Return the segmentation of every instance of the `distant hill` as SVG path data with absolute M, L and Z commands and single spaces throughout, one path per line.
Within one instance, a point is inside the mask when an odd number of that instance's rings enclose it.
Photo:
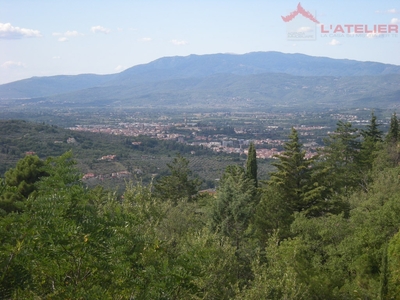
M 324 108 L 332 106 L 343 105 L 349 107 L 363 105 L 363 98 L 367 106 L 373 106 L 379 103 L 388 107 L 398 105 L 399 100 L 397 96 L 400 92 L 400 66 L 371 62 L 314 57 L 301 54 L 287 54 L 276 52 L 256 52 L 240 55 L 228 54 L 194 55 L 183 57 L 165 57 L 146 64 L 135 66 L 118 74 L 106 75 L 95 75 L 91 74 L 67 76 L 37 77 L 0 85 L 0 105 L 6 103 L 8 108 L 14 105 L 31 105 L 47 107 L 65 106 L 76 107 L 116 106 L 121 107 L 165 107 L 169 106 L 186 107 L 205 107 L 211 103 L 219 107 L 257 108 L 264 107 L 294 107 L 299 106 Z M 30 99 L 13 103 L 9 99 Z
M 190 162 L 190 166 L 194 173 L 204 180 L 203 188 L 207 188 L 209 183 L 215 183 L 214 179 L 219 177 L 227 166 L 232 164 L 243 163 L 245 158 L 240 158 L 236 155 L 218 154 L 208 149 L 186 145 L 172 141 L 163 141 L 144 136 L 138 137 L 130 137 L 96 133 L 71 131 L 57 126 L 19 120 L 0 120 L 0 177 L 3 177 L 5 171 L 15 166 L 18 160 L 22 158 L 28 153 L 34 153 L 43 159 L 50 156 L 59 156 L 71 149 L 78 164 L 77 166 L 82 173 L 91 173 L 104 176 L 102 180 L 91 179 L 87 184 L 100 184 L 107 187 L 125 186 L 126 180 L 139 180 L 147 183 L 151 181 L 155 174 L 167 174 L 167 163 L 170 163 L 178 152 L 187 157 Z M 260 172 L 265 176 L 268 172 L 269 164 L 265 159 L 259 162 Z M 128 171 L 132 174 L 127 178 L 114 178 L 111 173 Z M 112 161 L 99 159 L 108 155 L 117 155 Z M 140 142 L 139 146 L 132 145 L 132 141 Z M 195 150 L 195 154 L 190 153 Z
M 164 57 L 147 64 L 132 67 L 118 74 L 116 80 L 122 83 L 132 81 L 156 81 L 168 79 L 181 78 L 206 77 L 211 75 L 220 74 L 227 74 L 246 75 L 268 73 L 283 73 L 298 76 L 333 76 L 337 77 L 348 76 L 374 76 L 392 74 L 400 74 L 400 66 L 371 62 L 362 62 L 353 60 L 341 59 L 334 59 L 323 57 L 315 57 L 302 54 L 288 54 L 277 52 L 254 52 L 242 55 L 228 54 L 192 55 L 184 57 Z
M 44 77 L 35 77 L 5 84 L 0 85 L 0 99 L 21 98 L 32 98 L 55 95 L 88 88 L 98 86 L 113 79 L 116 75 L 106 75 L 84 74 L 79 75 L 64 75 Z

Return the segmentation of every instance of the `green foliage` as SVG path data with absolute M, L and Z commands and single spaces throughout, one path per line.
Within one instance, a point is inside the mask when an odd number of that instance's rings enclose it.
M 364 139 L 368 138 L 372 140 L 372 142 L 376 143 L 378 142 L 382 142 L 382 133 L 378 128 L 379 125 L 380 127 L 380 124 L 377 124 L 377 119 L 374 113 L 372 111 L 371 117 L 370 124 L 366 126 L 367 128 L 367 130 L 362 130 L 362 135 L 364 138 Z
M 19 161 L 14 169 L 11 169 L 6 172 L 5 175 L 6 184 L 13 187 L 17 187 L 17 192 L 26 198 L 35 190 L 34 184 L 42 177 L 48 175 L 43 168 L 45 164 L 39 157 L 35 155 L 33 156 L 29 155 Z
M 177 204 L 177 200 L 184 199 L 190 201 L 192 197 L 197 193 L 201 183 L 197 178 L 193 179 L 191 178 L 192 172 L 188 167 L 189 163 L 188 159 L 185 158 L 179 154 L 178 154 L 171 164 L 167 164 L 170 172 L 170 175 L 162 177 L 155 183 L 154 187 L 156 195 L 161 199 L 166 200 L 170 200 Z
M 279 161 L 272 164 L 278 169 L 271 174 L 270 184 L 276 186 L 292 211 L 302 211 L 304 207 L 303 200 L 304 202 L 304 196 L 307 191 L 310 174 L 309 169 L 310 161 L 305 160 L 305 151 L 301 149 L 303 145 L 299 142 L 298 133 L 293 127 L 289 136 L 289 141 L 284 146 L 284 151 L 282 155 L 277 156 L 278 160 Z
M 8 170 L 5 174 L 5 180 L 0 179 L 0 215 L 13 212 L 21 212 L 24 208 L 25 203 L 24 202 L 28 196 L 37 190 L 35 185 L 41 178 L 49 175 L 45 169 L 45 163 L 36 156 L 27 156 L 16 163 L 16 167 Z
M 228 166 L 221 179 L 217 192 L 211 215 L 211 228 L 215 231 L 233 239 L 238 249 L 244 233 L 247 229 L 251 218 L 254 212 L 257 201 L 257 197 L 255 197 L 255 189 L 253 181 L 246 174 L 244 168 L 237 166 Z
M 387 289 L 383 291 L 386 292 L 386 297 L 381 299 L 395 299 L 400 293 L 400 236 L 400 232 L 397 232 L 391 239 L 388 246 L 387 251 L 387 273 L 388 271 L 387 278 Z
M 387 243 L 383 248 L 382 261 L 380 275 L 381 273 L 380 280 L 380 299 L 386 299 L 388 295 L 388 279 L 389 275 L 388 264 L 388 248 Z
M 269 184 L 274 186 L 279 192 L 283 200 L 292 212 L 299 212 L 303 211 L 312 216 L 318 215 L 324 212 L 324 199 L 321 198 L 321 194 L 326 187 L 317 184 L 312 177 L 312 167 L 313 159 L 305 159 L 305 150 L 302 150 L 302 145 L 299 141 L 298 132 L 292 128 L 289 140 L 284 146 L 284 152 L 277 156 L 278 162 L 271 163 L 278 169 L 271 173 Z
M 255 235 L 260 242 L 260 245 L 264 246 L 269 236 L 276 232 L 277 236 L 282 240 L 290 236 L 290 225 L 293 220 L 293 212 L 292 212 L 277 188 L 272 185 L 270 185 L 261 190 L 261 198 L 255 209 L 253 221 L 253 225 L 255 230 Z
M 249 265 L 253 256 L 254 246 L 251 241 L 251 231 L 250 222 L 253 217 L 258 200 L 258 196 L 254 185 L 254 181 L 248 177 L 244 169 L 239 166 L 229 166 L 225 171 L 218 187 L 215 201 L 212 205 L 210 217 L 210 223 L 212 231 L 217 233 L 224 237 L 228 238 L 236 250 L 236 255 L 238 263 L 235 274 L 239 282 L 239 287 L 252 277 L 252 274 Z
M 339 121 L 337 124 L 337 128 L 334 133 L 330 135 L 325 141 L 325 146 L 321 151 L 321 159 L 319 165 L 323 175 L 323 183 L 330 195 L 343 194 L 347 196 L 357 187 L 359 187 L 364 178 L 360 178 L 360 170 L 359 155 L 361 146 L 358 139 L 359 137 L 358 130 L 352 127 L 351 123 Z
M 399 140 L 400 136 L 399 125 L 399 121 L 396 115 L 396 113 L 392 113 L 394 114 L 392 115 L 389 127 L 389 130 L 386 136 L 386 142 L 389 143 L 397 144 L 397 143 Z
M 361 134 L 365 138 L 361 144 L 360 157 L 361 168 L 365 171 L 371 170 L 372 166 L 377 154 L 376 152 L 379 150 L 379 143 L 382 142 L 382 132 L 378 128 L 379 125 L 376 120 L 376 116 L 372 112 L 370 124 L 367 126 L 367 130 L 363 130 Z
M 248 157 L 246 163 L 246 172 L 249 178 L 253 180 L 256 188 L 257 188 L 258 184 L 257 171 L 257 162 L 256 151 L 254 143 L 250 143 L 250 145 L 248 151 Z
M 302 246 L 295 240 L 289 240 L 279 245 L 279 239 L 274 233 L 270 238 L 265 249 L 265 256 L 260 254 L 258 258 L 254 261 L 252 266 L 255 277 L 252 283 L 245 290 L 244 288 L 237 299 L 253 300 L 260 299 L 312 299 L 307 284 L 303 282 L 307 280 L 304 275 L 308 272 L 298 260 L 302 261 Z

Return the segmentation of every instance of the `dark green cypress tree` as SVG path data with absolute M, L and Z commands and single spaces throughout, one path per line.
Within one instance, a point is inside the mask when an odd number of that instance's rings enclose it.
M 248 177 L 254 181 L 255 187 L 259 186 L 258 185 L 257 172 L 257 166 L 256 151 L 254 143 L 250 143 L 250 145 L 248 151 L 248 156 L 246 164 L 246 173 Z

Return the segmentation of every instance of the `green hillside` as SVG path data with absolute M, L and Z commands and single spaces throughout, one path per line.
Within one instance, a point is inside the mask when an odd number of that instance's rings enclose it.
M 166 164 L 172 161 L 176 154 L 180 153 L 188 158 L 193 172 L 203 180 L 203 187 L 213 186 L 216 180 L 227 165 L 235 163 L 244 163 L 245 157 L 215 153 L 210 150 L 205 150 L 198 147 L 187 146 L 173 141 L 161 141 L 145 137 L 132 138 L 113 135 L 71 131 L 59 127 L 23 121 L 12 120 L 8 121 L 0 120 L 0 175 L 8 169 L 15 166 L 16 162 L 28 153 L 33 152 L 41 158 L 52 156 L 58 156 L 72 149 L 74 157 L 77 161 L 79 169 L 83 174 L 92 173 L 97 176 L 101 175 L 101 178 L 91 178 L 86 182 L 90 185 L 101 184 L 108 187 L 123 186 L 125 181 L 131 179 L 138 179 L 148 183 L 153 176 L 165 174 L 167 170 Z M 260 172 L 265 179 L 267 174 L 268 162 L 260 162 Z M 122 171 L 127 171 L 131 173 L 129 176 L 114 174 Z M 100 159 L 108 155 L 115 155 L 114 160 Z M 132 142 L 141 142 L 141 145 L 132 145 Z

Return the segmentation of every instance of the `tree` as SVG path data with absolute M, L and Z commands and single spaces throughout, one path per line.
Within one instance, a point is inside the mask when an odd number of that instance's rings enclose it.
M 325 147 L 320 152 L 320 158 L 318 162 L 318 168 L 322 169 L 323 177 L 323 184 L 328 190 L 331 195 L 342 195 L 342 193 L 349 195 L 352 189 L 360 184 L 360 180 L 359 176 L 360 170 L 360 150 L 361 146 L 358 139 L 359 137 L 358 130 L 352 127 L 352 123 L 339 121 L 335 132 L 325 139 Z
M 271 164 L 277 168 L 276 172 L 271 173 L 271 177 L 269 183 L 277 188 L 290 211 L 294 212 L 309 211 L 312 215 L 316 213 L 312 211 L 320 198 L 320 193 L 323 187 L 315 186 L 311 180 L 313 159 L 305 159 L 305 152 L 302 148 L 302 144 L 300 143 L 297 131 L 293 128 L 292 128 L 289 140 L 284 146 L 285 151 L 281 155 L 277 155 L 278 161 Z
M 276 232 L 280 240 L 290 237 L 290 226 L 293 220 L 293 213 L 285 202 L 277 187 L 270 185 L 266 186 L 268 187 L 262 188 L 261 193 L 261 198 L 255 210 L 254 217 L 252 221 L 255 231 L 255 235 L 258 239 L 261 246 L 264 247 L 267 240 L 274 232 Z
M 27 156 L 17 162 L 16 167 L 8 170 L 5 174 L 5 179 L 0 179 L 0 215 L 12 212 L 19 212 L 23 210 L 24 202 L 30 194 L 37 190 L 36 184 L 41 178 L 49 175 L 45 169 L 45 162 L 39 159 L 39 157 L 35 155 L 36 156 Z
M 246 172 L 248 177 L 253 180 L 256 188 L 257 188 L 258 184 L 257 173 L 257 164 L 256 151 L 254 143 L 250 143 L 250 145 L 248 151 L 248 156 L 246 164 Z
M 5 179 L 7 185 L 16 187 L 18 192 L 24 197 L 27 198 L 35 189 L 35 184 L 40 178 L 44 176 L 48 176 L 48 173 L 44 169 L 45 164 L 38 156 L 34 155 L 29 155 L 18 161 L 16 168 L 8 170 L 5 174 Z
M 397 141 L 398 143 L 400 137 L 399 128 L 399 121 L 397 117 L 395 112 L 394 112 L 391 118 L 391 123 L 390 121 L 389 129 L 388 133 L 386 137 L 386 142 L 389 143 L 397 144 Z
M 361 133 L 364 139 L 361 144 L 360 159 L 361 166 L 364 171 L 368 171 L 371 170 L 373 162 L 377 155 L 378 147 L 379 147 L 378 143 L 382 142 L 382 132 L 377 128 L 381 124 L 377 124 L 376 117 L 372 112 L 371 117 L 370 124 L 368 125 L 366 130 L 362 130 Z
M 367 128 L 367 130 L 362 130 L 362 132 L 361 133 L 364 138 L 364 139 L 368 138 L 372 140 L 374 143 L 381 142 L 382 140 L 382 131 L 379 130 L 378 127 L 381 124 L 377 124 L 377 119 L 373 112 L 372 111 L 371 116 L 370 124 L 366 126 Z
M 179 154 L 174 159 L 172 163 L 167 165 L 171 174 L 163 177 L 156 182 L 154 186 L 155 190 L 155 194 L 161 199 L 166 200 L 170 200 L 176 203 L 180 199 L 185 199 L 190 201 L 193 195 L 197 194 L 199 188 L 201 183 L 199 179 L 195 178 L 196 179 L 191 178 L 192 172 L 188 166 L 190 161 Z
M 255 194 L 255 188 L 252 180 L 248 178 L 243 168 L 239 166 L 228 166 L 225 171 L 218 186 L 216 199 L 214 203 L 212 213 L 211 215 L 212 229 L 219 232 L 228 237 L 233 238 L 238 249 L 242 237 L 249 224 L 250 219 L 254 211 L 256 203 Z
M 233 165 L 227 167 L 218 186 L 216 198 L 211 211 L 211 230 L 230 239 L 233 245 L 236 249 L 235 253 L 239 264 L 236 275 L 238 280 L 242 279 L 246 281 L 250 279 L 251 275 L 249 254 L 250 250 L 246 249 L 251 244 L 248 238 L 249 228 L 250 222 L 254 214 L 258 199 L 253 180 L 249 179 L 243 167 Z

